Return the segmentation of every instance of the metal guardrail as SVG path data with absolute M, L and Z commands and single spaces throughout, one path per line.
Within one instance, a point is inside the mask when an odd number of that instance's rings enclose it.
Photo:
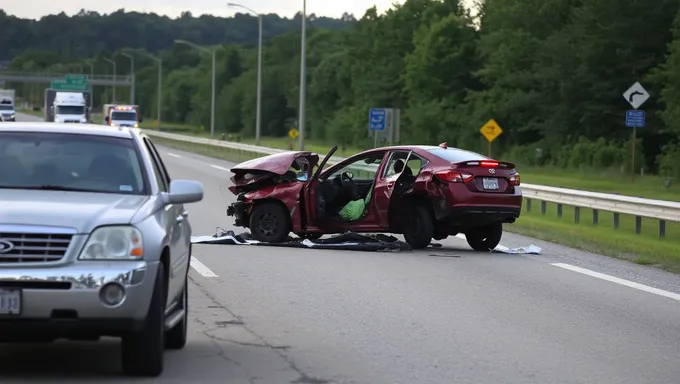
M 0 81 L 12 82 L 45 83 L 49 83 L 54 80 L 63 79 L 66 75 L 66 73 L 61 74 L 51 73 L 26 72 L 10 71 L 6 71 L 0 70 Z M 82 74 L 88 77 L 88 83 L 97 86 L 114 86 L 114 75 L 103 75 L 97 74 L 93 75 L 87 74 Z M 128 75 L 115 75 L 115 86 L 132 86 L 132 76 Z
M 574 207 L 574 221 L 579 224 L 582 208 L 592 209 L 592 224 L 599 224 L 599 211 L 613 212 L 613 229 L 619 228 L 621 214 L 633 216 L 635 220 L 635 233 L 640 234 L 642 230 L 642 218 L 659 220 L 658 233 L 659 237 L 665 237 L 666 231 L 666 222 L 680 222 L 680 203 L 661 200 L 648 199 L 595 192 L 528 184 L 522 184 L 522 192 L 527 212 L 532 210 L 532 200 L 540 201 L 542 215 L 547 213 L 547 203 L 553 203 L 557 205 L 557 214 L 561 218 L 564 205 Z M 288 151 L 284 150 L 219 140 L 195 137 L 151 130 L 144 130 L 148 135 L 171 140 L 202 145 L 220 147 L 240 152 L 251 153 L 258 156 L 268 155 Z M 329 159 L 329 163 L 337 163 L 346 159 L 334 156 Z M 372 167 L 367 166 L 365 171 L 372 171 Z

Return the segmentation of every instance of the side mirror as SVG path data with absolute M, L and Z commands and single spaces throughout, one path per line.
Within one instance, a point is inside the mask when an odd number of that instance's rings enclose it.
M 109 116 L 105 116 L 104 118 L 105 122 L 109 123 L 108 122 L 110 121 Z
M 202 184 L 200 182 L 189 180 L 172 180 L 169 187 L 169 192 L 167 195 L 167 204 L 181 204 L 200 202 L 203 198 L 204 193 Z
M 138 120 L 139 123 L 142 123 L 143 121 L 143 117 L 139 117 Z

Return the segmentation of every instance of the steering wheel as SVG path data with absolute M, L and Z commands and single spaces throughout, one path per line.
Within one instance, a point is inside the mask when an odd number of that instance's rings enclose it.
M 351 171 L 343 171 L 340 176 L 341 181 L 342 183 L 346 183 L 353 182 L 353 175 Z

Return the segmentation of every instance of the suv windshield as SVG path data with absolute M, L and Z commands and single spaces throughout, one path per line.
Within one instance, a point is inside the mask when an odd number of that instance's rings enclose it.
M 111 120 L 116 121 L 135 121 L 137 120 L 136 113 L 134 112 L 112 112 L 111 115 Z
M 83 106 L 57 106 L 56 109 L 56 114 L 75 115 L 81 115 L 85 113 L 85 107 Z
M 142 195 L 146 193 L 147 189 L 141 161 L 133 140 L 129 139 L 99 136 L 57 133 L 34 133 L 0 132 L 0 188 L 29 189 L 54 189 Z

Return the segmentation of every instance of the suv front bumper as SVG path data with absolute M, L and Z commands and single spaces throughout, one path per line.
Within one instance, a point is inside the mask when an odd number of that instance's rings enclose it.
M 151 299 L 158 266 L 158 262 L 151 263 L 136 261 L 79 261 L 66 266 L 46 267 L 4 268 L 0 271 L 0 289 L 10 289 L 19 291 L 21 299 L 20 313 L 9 315 L 0 314 L 0 341 L 13 332 L 47 332 L 51 334 L 66 335 L 74 332 L 116 336 L 122 332 L 138 329 L 142 326 L 147 314 Z M 121 302 L 113 306 L 106 305 L 102 300 L 100 292 L 106 285 L 118 284 L 124 289 L 125 295 Z

